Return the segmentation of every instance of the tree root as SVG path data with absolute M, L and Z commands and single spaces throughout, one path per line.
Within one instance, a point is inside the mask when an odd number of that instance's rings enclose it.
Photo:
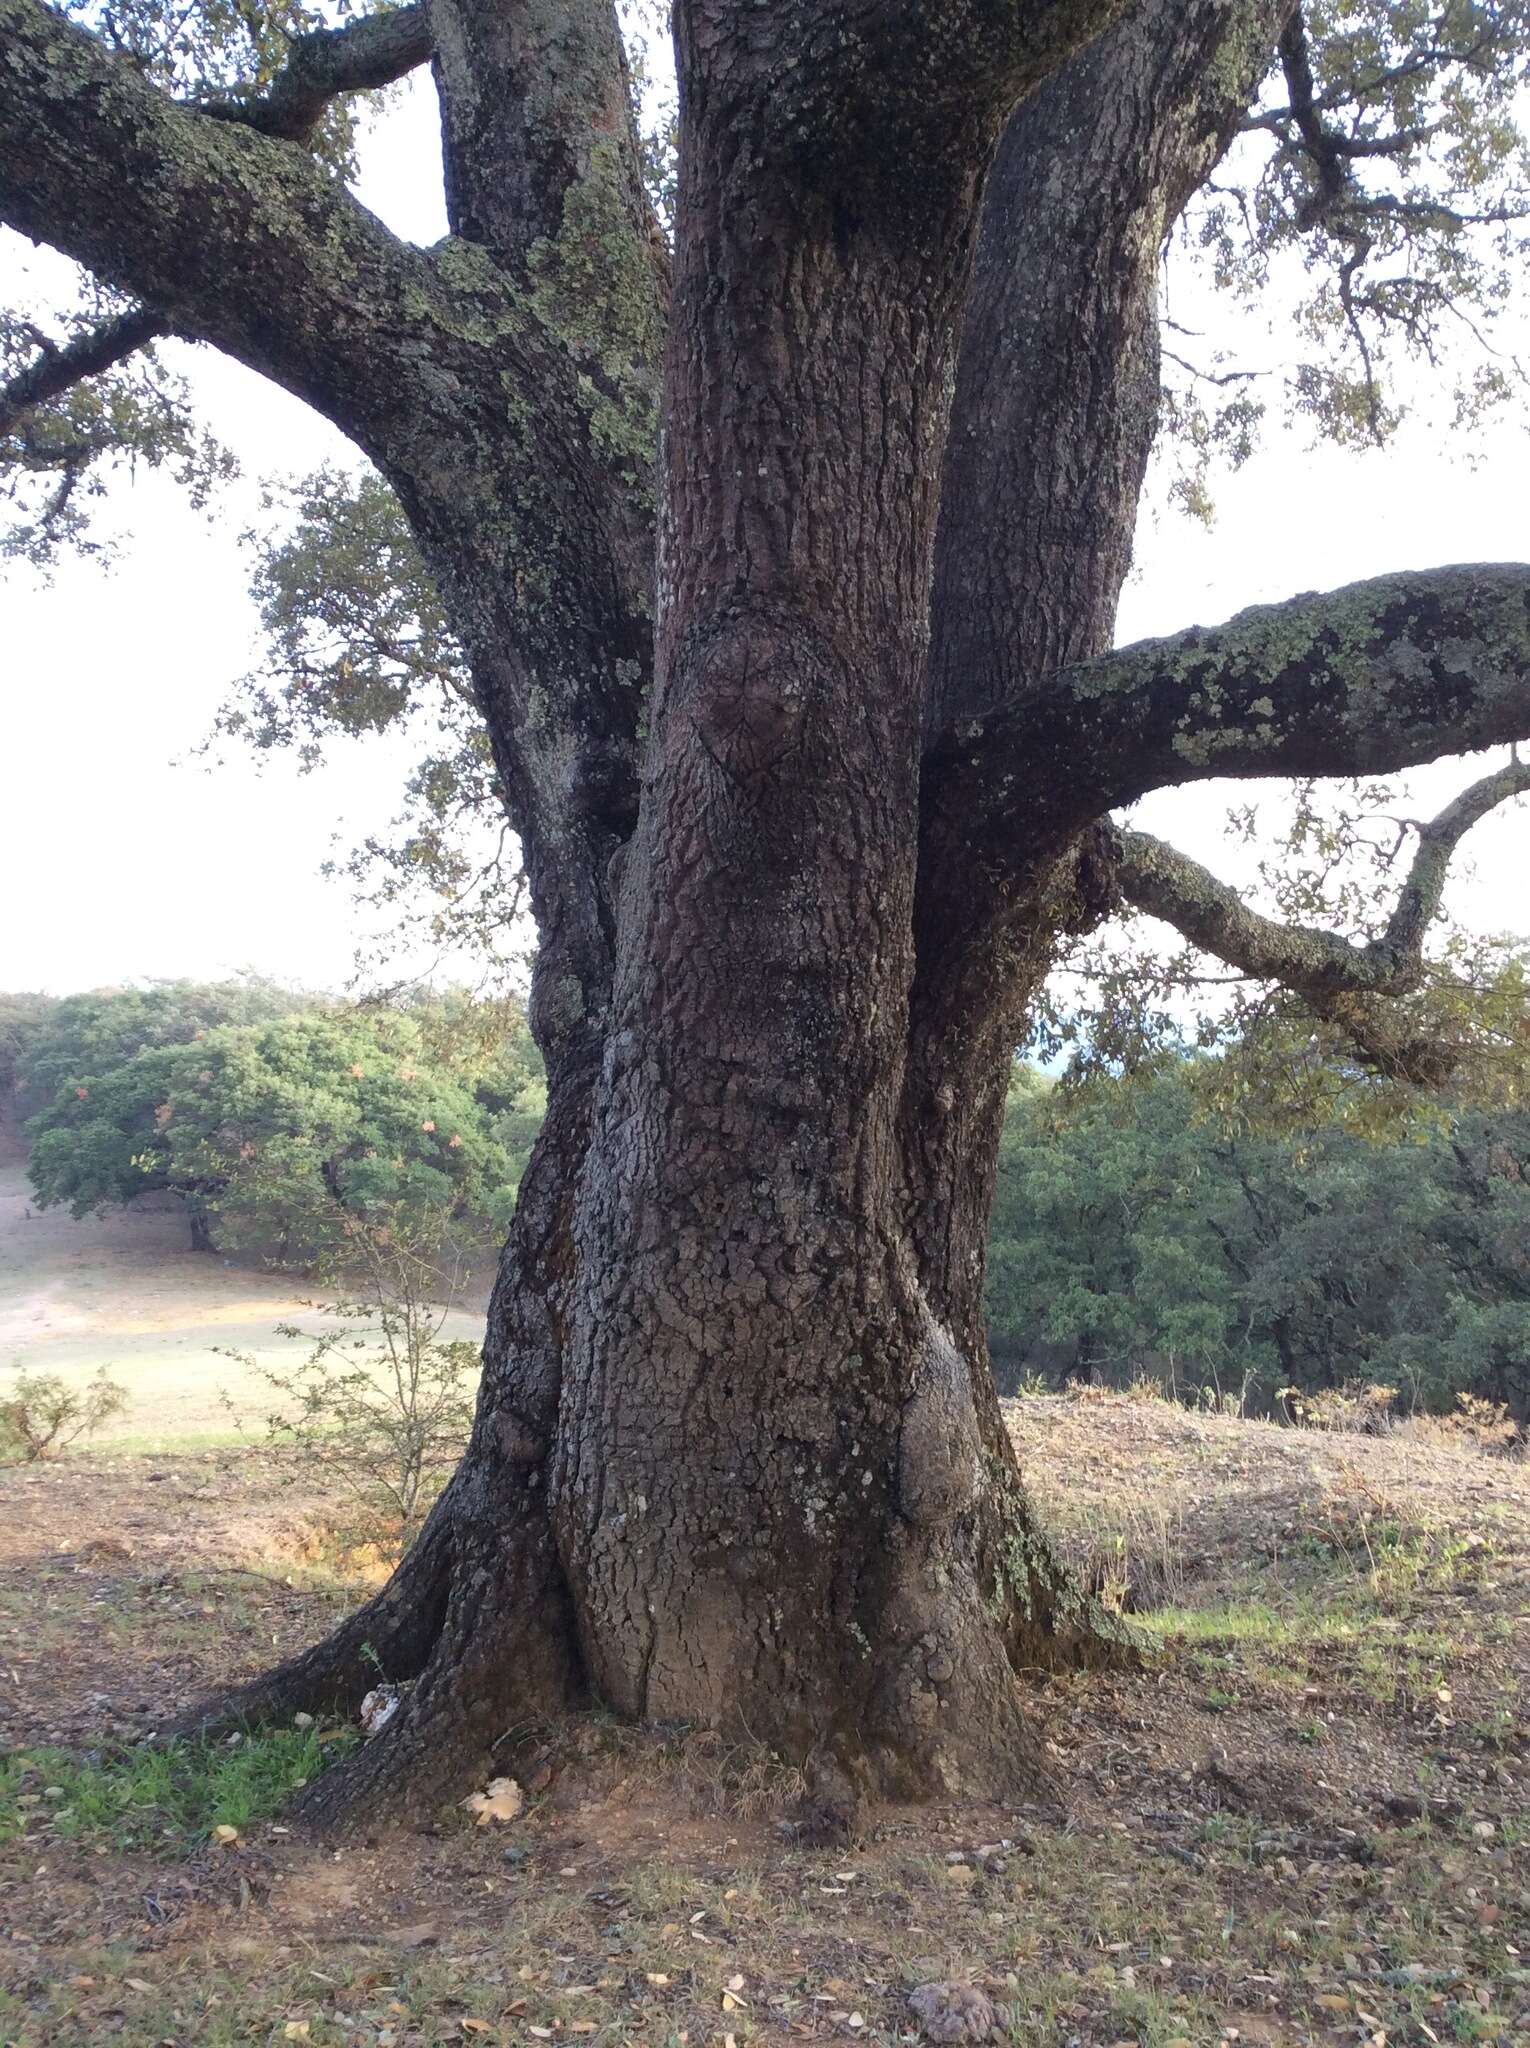
M 296 1713 L 354 1717 L 366 1693 L 382 1680 L 397 1683 L 413 1680 L 423 1671 L 442 1629 L 449 1604 L 457 1545 L 457 1480 L 442 1493 L 417 1539 L 383 1588 L 324 1639 L 246 1683 L 205 1700 L 158 1731 L 160 1739 L 213 1739 L 239 1728 L 290 1721 Z
M 442 1806 L 508 1772 L 519 1736 L 585 1701 L 586 1689 L 572 1608 L 539 1485 L 526 1487 L 508 1527 L 485 1514 L 460 1518 L 449 1596 L 428 1657 L 395 1714 L 360 1750 L 313 1782 L 298 1804 L 301 1819 L 343 1834 L 378 1823 L 421 1823 L 434 1818 Z M 474 1485 L 471 1461 L 463 1469 L 465 1489 Z

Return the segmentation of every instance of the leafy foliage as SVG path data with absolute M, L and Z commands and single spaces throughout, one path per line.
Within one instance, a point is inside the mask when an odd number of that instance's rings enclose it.
M 141 985 L 90 991 L 47 1002 L 47 1008 L 38 1010 L 39 999 L 27 996 L 5 997 L 5 1004 L 28 1006 L 28 1021 L 19 1041 L 13 1079 L 25 1113 L 51 1101 L 61 1089 L 118 1065 L 141 1050 L 190 1044 L 218 1025 L 263 1022 L 304 1008 L 312 999 L 253 975 L 231 981 L 204 985 L 181 980 L 151 981 Z
M 503 1037 L 477 1019 L 478 1039 L 465 1033 L 461 1015 L 472 1006 L 441 999 L 418 1003 L 414 1012 L 334 1006 L 251 1021 L 194 1023 L 229 1008 L 230 992 L 174 985 L 68 1001 L 28 1055 L 24 1077 L 31 1087 L 51 1087 L 51 1100 L 31 1121 L 30 1173 L 40 1204 L 67 1203 L 77 1216 L 152 1189 L 177 1191 L 225 1242 L 308 1263 L 366 1221 L 441 1211 L 489 1241 L 508 1218 L 542 1098 L 540 1070 L 521 1017 L 504 1006 L 495 1013 Z M 462 1049 L 458 1072 L 449 1065 L 454 1030 Z M 257 1007 L 277 999 L 262 989 L 251 999 Z
M 4 401 L 5 388 L 34 366 L 55 360 L 90 331 L 127 310 L 131 302 L 82 275 L 73 303 L 28 303 L 0 311 L 0 556 L 10 556 L 46 570 L 64 549 L 100 554 L 106 545 L 92 527 L 91 512 L 124 466 L 166 467 L 199 510 L 237 470 L 233 456 L 193 417 L 188 384 L 152 345 L 12 417 Z
M 21 1064 L 31 1044 L 57 1008 L 57 999 L 41 992 L 0 992 L 0 1114 L 16 1090 Z
M 1526 1411 L 1530 1406 L 1530 1122 L 1524 1110 L 1442 1106 L 1387 1143 L 1373 1142 L 1336 1117 L 1303 1134 L 1233 1130 L 1218 1116 L 1218 1062 L 1173 1060 L 1133 1079 L 1097 1080 L 1081 1093 L 1017 1088 L 1005 1123 L 990 1252 L 988 1310 L 994 1354 L 1012 1382 L 1038 1341 L 1060 1347 L 1061 1366 L 1122 1383 L 1145 1371 L 1186 1392 L 1254 1389 L 1266 1408 L 1281 1386 L 1317 1391 L 1360 1379 L 1396 1385 L 1408 1398 L 1444 1408 L 1459 1389 Z
M 1051 1065 L 1065 1059 L 1065 1084 L 1153 1067 L 1164 1054 L 1191 1047 L 1220 1054 L 1210 1073 L 1218 1113 L 1227 1123 L 1295 1131 L 1340 1120 L 1355 1133 L 1385 1138 L 1410 1125 L 1428 1106 L 1420 1087 L 1378 1063 L 1362 1063 L 1350 1038 L 1276 983 L 1254 981 L 1141 920 L 1106 925 L 1072 945 L 1033 1015 L 1030 1051 Z M 1226 816 L 1227 841 L 1261 849 L 1245 892 L 1251 905 L 1288 924 L 1332 930 L 1360 948 L 1381 939 L 1402 887 L 1418 829 L 1404 789 L 1388 785 L 1307 784 L 1297 785 L 1289 811 L 1273 817 L 1259 804 L 1240 804 Z M 1472 934 L 1445 919 L 1427 935 L 1423 976 L 1412 994 L 1385 999 L 1392 1030 L 1433 1047 L 1458 1100 L 1510 1108 L 1530 1095 L 1530 951 L 1519 936 Z
M 1530 44 L 1530 11 L 1521 0 L 1308 0 L 1293 20 L 1239 143 L 1184 217 L 1178 244 L 1192 271 L 1251 314 L 1277 300 L 1283 374 L 1250 368 L 1246 355 L 1170 331 L 1167 417 L 1181 467 L 1174 490 L 1193 512 L 1208 511 L 1207 474 L 1214 463 L 1246 460 L 1271 409 L 1342 445 L 1380 444 L 1396 429 L 1419 391 L 1446 398 L 1445 427 L 1477 429 L 1524 392 L 1524 370 L 1498 335 L 1516 305 L 1530 223 L 1530 145 L 1524 132 L 1522 90 Z
M 210 746 L 229 740 L 264 754 L 291 750 L 308 771 L 319 767 L 336 740 L 391 731 L 407 738 L 413 763 L 391 835 L 366 839 L 339 867 L 362 901 L 392 914 L 394 944 L 402 937 L 499 958 L 523 901 L 519 865 L 505 825 L 504 797 L 463 660 L 398 501 L 379 475 L 326 468 L 266 500 L 283 522 L 246 538 L 254 563 L 252 585 L 267 639 L 267 661 L 239 683 L 220 712 Z

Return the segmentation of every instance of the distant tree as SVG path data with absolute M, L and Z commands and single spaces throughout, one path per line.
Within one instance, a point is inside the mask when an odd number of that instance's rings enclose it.
M 992 1347 L 1011 1371 L 1038 1340 L 1069 1347 L 1080 1374 L 1115 1381 L 1160 1363 L 1192 1389 L 1233 1368 L 1237 1342 L 1236 1284 L 1215 1221 L 1235 1187 L 1211 1121 L 1197 1117 L 1191 1074 L 1177 1061 L 1132 1082 L 1098 1082 L 1078 1097 L 1023 1084 L 1012 1091 L 1000 1144 L 985 1299 Z
M 140 1051 L 190 1043 L 222 1024 L 256 1024 L 303 1008 L 305 999 L 296 992 L 254 975 L 232 980 L 207 984 L 181 980 L 163 980 L 73 994 L 52 1004 L 37 1026 L 29 1031 L 17 1059 L 16 1082 L 26 1115 L 44 1107 L 64 1088 L 78 1085 L 86 1076 L 105 1073 Z
M 1255 1388 L 1267 1406 L 1281 1384 L 1313 1392 L 1359 1378 L 1395 1384 L 1407 1399 L 1442 1408 L 1462 1389 L 1526 1412 L 1530 1405 L 1530 1116 L 1515 1108 L 1416 1103 L 1411 1125 L 1388 1124 L 1382 1137 L 1341 1111 L 1342 1090 L 1313 1091 L 1330 1113 L 1297 1129 L 1226 1125 L 1227 1080 L 1217 1060 L 1160 1060 L 1156 1068 L 1125 1079 L 1095 1079 L 1077 1093 L 1025 1083 L 1013 1089 L 1000 1148 L 986 1294 L 991 1346 L 1010 1381 L 1037 1344 L 1064 1345 L 1072 1370 L 1117 1382 L 1144 1373 L 1169 1380 L 1180 1393 Z
M 31 1046 L 45 1028 L 58 1007 L 57 999 L 39 992 L 0 992 L 0 1121 L 11 1113 L 18 1085 L 19 1072 Z
M 67 1203 L 78 1216 L 150 1189 L 173 1190 L 185 1198 L 195 1246 L 260 1246 L 305 1263 L 344 1236 L 348 1223 L 393 1211 L 448 1212 L 491 1231 L 503 1227 L 513 1207 L 518 1164 L 469 1086 L 427 1059 L 417 1026 L 396 1015 L 349 1013 L 290 1017 L 259 1025 L 217 1025 L 190 1043 L 150 1046 L 60 1089 L 52 1105 L 32 1119 L 29 1171 L 41 1204 Z

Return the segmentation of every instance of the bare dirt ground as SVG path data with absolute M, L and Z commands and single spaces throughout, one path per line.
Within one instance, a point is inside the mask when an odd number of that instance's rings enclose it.
M 1049 1515 L 1079 1562 L 1137 1613 L 1149 1650 L 1135 1675 L 1034 1681 L 1057 1777 L 1019 1805 L 877 1811 L 843 1847 L 808 1850 L 781 1830 L 785 1785 L 759 1758 L 678 1737 L 659 1747 L 595 1724 L 550 1733 L 561 1765 L 517 1822 L 484 1829 L 449 1814 L 434 1832 L 337 1846 L 252 1818 L 221 1844 L 205 1824 L 147 1839 L 91 1806 L 89 1771 L 133 1770 L 142 1731 L 206 1688 L 316 1634 L 347 1595 L 297 1564 L 306 1502 L 249 1455 L 96 1456 L 0 1476 L 0 1737 L 14 1752 L 0 1791 L 0 2043 L 17 2048 L 108 2042 L 139 2048 L 296 2041 L 398 2048 L 469 2042 L 772 2043 L 933 2038 L 907 1994 L 932 1978 L 982 1992 L 1001 2040 L 1059 2047 L 1530 2042 L 1530 1471 L 1438 1440 L 1315 1436 L 1132 1401 L 1059 1398 L 1021 1403 L 1012 1422 Z
M 301 1284 L 188 1248 L 186 1221 L 175 1198 L 152 1198 L 107 1215 L 76 1221 L 63 1209 L 36 1210 L 18 1157 L 0 1157 L 0 1395 L 19 1369 L 56 1375 L 72 1385 L 85 1384 L 101 1366 L 128 1394 L 128 1404 L 95 1441 L 157 1448 L 222 1438 L 257 1421 L 271 1407 L 271 1392 L 257 1373 L 219 1352 L 243 1353 L 265 1366 L 288 1367 L 304 1347 L 274 1333 L 281 1321 L 315 1332 L 323 1321 L 303 1300 Z M 445 1334 L 478 1342 L 483 1329 L 481 1313 L 453 1312 Z

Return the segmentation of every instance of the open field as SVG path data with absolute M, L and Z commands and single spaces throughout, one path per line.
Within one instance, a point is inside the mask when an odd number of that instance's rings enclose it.
M 35 1210 L 19 1159 L 0 1157 L 0 1394 L 20 1367 L 83 1385 L 103 1364 L 129 1395 L 128 1405 L 95 1441 L 156 1449 L 224 1441 L 265 1414 L 272 1402 L 269 1388 L 219 1349 L 244 1353 L 267 1365 L 287 1364 L 303 1347 L 274 1334 L 279 1321 L 313 1331 L 323 1323 L 286 1278 L 187 1248 L 186 1220 L 173 1197 L 77 1222 L 63 1209 Z M 480 1340 L 481 1313 L 453 1312 L 446 1334 Z
M 435 1833 L 335 1848 L 285 1831 L 269 1790 L 322 1765 L 324 1743 L 290 1732 L 185 1764 L 181 1793 L 154 1784 L 138 1735 L 222 1677 L 247 1671 L 321 1630 L 347 1592 L 303 1568 L 305 1501 L 247 1453 L 88 1457 L 0 1475 L 0 1731 L 14 1758 L 0 1782 L 0 2034 L 8 2047 L 309 2042 L 388 2048 L 471 2042 L 773 2043 L 914 2038 L 909 1987 L 932 1978 L 975 1984 L 995 2003 L 1001 2038 L 1034 2045 L 1530 2042 L 1530 1471 L 1444 1444 L 1309 1435 L 1115 1398 L 1025 1402 L 1013 1419 L 1047 1509 L 1076 1555 L 1126 1591 L 1155 1649 L 1140 1676 L 1036 1681 L 1057 1780 L 1015 1808 L 885 1810 L 847 1847 L 806 1850 L 780 1831 L 784 1785 L 756 1759 L 677 1737 L 658 1747 L 598 1725 L 549 1733 L 549 1779 L 520 1821 L 489 1830 L 448 1815 Z

